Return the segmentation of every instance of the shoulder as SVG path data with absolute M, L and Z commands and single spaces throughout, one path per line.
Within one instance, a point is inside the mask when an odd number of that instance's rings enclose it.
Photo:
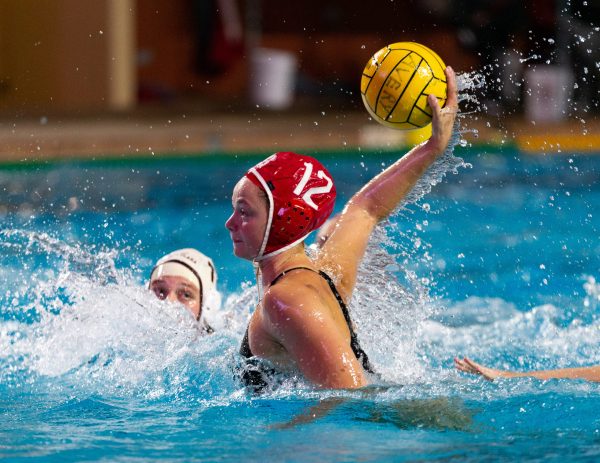
M 296 342 L 304 343 L 311 338 L 323 340 L 330 333 L 334 332 L 335 323 L 331 315 L 332 312 L 323 298 L 312 276 L 306 278 L 283 281 L 272 287 L 264 294 L 262 318 L 264 327 L 274 338 L 288 348 Z M 314 274 L 316 278 L 320 278 L 318 274 Z
M 290 274 L 284 279 L 268 289 L 265 294 L 263 301 L 263 309 L 271 321 L 275 322 L 290 321 L 294 319 L 302 319 L 314 316 L 317 313 L 323 312 L 324 304 L 319 288 L 321 277 L 316 273 L 308 271 L 294 275 Z

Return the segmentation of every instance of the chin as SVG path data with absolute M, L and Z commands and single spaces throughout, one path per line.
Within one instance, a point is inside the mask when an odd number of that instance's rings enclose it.
M 241 258 L 247 260 L 253 260 L 254 258 L 257 254 L 257 252 L 252 253 L 247 250 L 245 246 L 241 245 L 242 244 L 238 245 L 234 244 L 233 251 L 234 255 L 239 258 Z
M 242 259 L 252 261 L 256 255 L 256 254 L 249 255 L 248 253 L 234 253 L 237 257 L 242 258 Z
M 234 243 L 233 246 L 233 252 L 235 256 L 241 258 L 245 258 L 245 250 L 241 244 L 238 244 Z

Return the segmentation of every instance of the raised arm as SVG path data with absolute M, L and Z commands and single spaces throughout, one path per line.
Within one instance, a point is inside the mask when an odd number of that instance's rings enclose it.
M 550 370 L 542 370 L 526 372 L 514 372 L 502 370 L 498 370 L 483 366 L 466 357 L 462 359 L 455 358 L 455 365 L 458 370 L 468 373 L 480 375 L 491 381 L 498 378 L 534 377 L 541 380 L 556 379 L 582 379 L 590 381 L 600 382 L 600 365 L 587 367 L 569 368 Z
M 399 160 L 370 181 L 350 199 L 337 221 L 335 228 L 322 248 L 320 259 L 324 265 L 337 271 L 340 278 L 339 289 L 343 296 L 348 300 L 354 287 L 358 266 L 364 254 L 370 236 L 376 224 L 390 214 L 410 191 L 429 166 L 444 152 L 451 138 L 458 106 L 456 82 L 454 71 L 449 66 L 445 71 L 447 79 L 447 100 L 445 108 L 440 108 L 437 99 L 430 94 L 427 101 L 433 112 L 432 127 L 432 135 L 428 141 L 414 148 Z
M 451 138 L 457 110 L 457 93 L 455 75 L 453 69 L 449 67 L 445 70 L 447 78 L 447 102 L 444 108 L 440 108 L 437 99 L 431 94 L 428 98 L 428 103 L 433 112 L 432 129 L 432 135 L 427 142 L 417 146 L 395 163 L 365 185 L 359 192 L 354 195 L 348 203 L 347 208 L 358 208 L 366 212 L 378 221 L 387 217 L 410 191 L 429 166 L 444 152 Z

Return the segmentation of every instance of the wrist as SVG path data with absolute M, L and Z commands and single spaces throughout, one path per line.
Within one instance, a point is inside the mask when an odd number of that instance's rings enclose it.
M 425 150 L 431 155 L 435 157 L 437 157 L 443 153 L 445 147 L 440 144 L 439 141 L 432 137 L 431 137 L 422 145 L 424 149 Z

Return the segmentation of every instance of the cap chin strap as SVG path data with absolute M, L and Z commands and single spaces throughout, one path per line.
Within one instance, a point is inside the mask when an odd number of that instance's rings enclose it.
M 257 255 L 254 259 L 255 262 L 257 262 L 268 256 L 263 255 L 267 244 L 270 233 L 273 218 L 274 210 L 274 202 L 271 190 L 265 180 L 255 168 L 251 168 L 249 172 L 253 174 L 257 178 L 261 185 L 268 198 L 269 204 L 269 209 L 267 223 L 261 247 Z

